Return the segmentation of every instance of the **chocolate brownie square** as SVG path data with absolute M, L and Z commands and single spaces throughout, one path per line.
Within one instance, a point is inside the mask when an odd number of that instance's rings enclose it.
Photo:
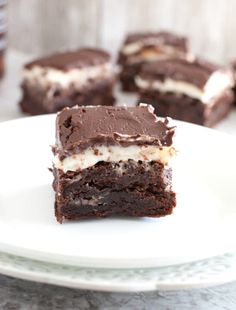
M 172 189 L 172 169 L 170 163 L 171 158 L 175 155 L 175 149 L 172 143 L 174 128 L 168 125 L 168 120 L 159 120 L 155 115 L 151 106 L 143 104 L 137 107 L 128 107 L 124 106 L 114 107 L 110 106 L 82 107 L 67 108 L 58 114 L 56 122 L 56 144 L 54 148 L 54 161 L 53 166 L 54 180 L 53 187 L 56 193 L 55 204 L 55 212 L 57 220 L 61 223 L 65 220 L 97 217 L 105 217 L 116 215 L 142 217 L 158 217 L 171 214 L 176 204 L 176 196 Z
M 180 120 L 194 123 L 211 127 L 215 125 L 227 116 L 231 109 L 234 98 L 232 90 L 233 82 L 232 70 L 229 68 L 222 68 L 201 59 L 196 59 L 191 62 L 181 59 L 169 59 L 155 62 L 151 64 L 145 64 L 136 78 L 136 84 L 139 89 L 139 102 L 146 102 L 154 106 L 159 116 L 168 116 Z
M 142 64 L 151 62 L 162 59 L 177 58 L 193 58 L 188 51 L 188 43 L 186 38 L 169 32 L 161 32 L 152 32 L 136 33 L 128 35 L 123 44 L 119 53 L 119 57 L 118 62 L 121 68 L 120 77 L 121 86 L 124 91 L 136 91 L 137 89 L 135 82 L 135 77 L 139 72 Z
M 87 48 L 83 48 L 78 50 L 69 52 L 55 54 L 44 58 L 38 59 L 25 65 L 23 76 L 23 81 L 22 85 L 23 95 L 20 105 L 23 112 L 34 115 L 47 113 L 51 113 L 59 111 L 65 107 L 71 107 L 75 105 L 113 105 L 114 101 L 113 92 L 114 74 L 109 53 L 102 50 Z

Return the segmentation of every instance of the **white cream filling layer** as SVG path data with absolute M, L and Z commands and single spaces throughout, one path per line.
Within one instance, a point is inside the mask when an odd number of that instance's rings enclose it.
M 162 46 L 163 49 L 174 50 L 176 49 L 174 47 L 168 46 L 164 44 L 164 40 L 162 38 L 148 37 L 150 38 L 142 39 L 142 40 L 131 43 L 125 44 L 123 48 L 122 49 L 122 53 L 126 55 L 129 55 L 134 54 L 141 50 L 144 46 L 151 45 Z
M 163 45 L 161 46 L 147 47 L 143 46 L 139 51 L 139 52 L 133 54 L 129 54 L 127 60 L 128 63 L 134 63 L 142 61 L 149 62 L 158 60 L 162 60 L 172 58 L 188 58 L 187 54 L 171 46 Z
M 125 147 L 117 146 L 100 146 L 96 148 L 89 148 L 77 154 L 67 157 L 62 161 L 55 155 L 54 161 L 54 165 L 56 168 L 61 170 L 65 173 L 68 171 L 73 171 L 82 170 L 92 166 L 101 161 L 110 162 L 128 161 L 130 159 L 136 161 L 142 161 L 147 162 L 154 161 L 158 161 L 165 165 L 167 165 L 175 153 L 175 149 L 171 146 L 167 147 L 165 146 L 161 148 L 152 145 L 140 146 L 134 145 Z
M 144 52 L 146 53 L 141 53 L 137 55 L 130 56 L 127 60 L 128 63 L 131 64 L 132 64 L 144 61 L 146 62 L 150 62 L 162 60 L 169 59 L 170 57 L 170 55 L 164 53 L 156 52 Z
M 32 84 L 38 84 L 44 88 L 50 84 L 57 84 L 62 88 L 66 88 L 72 84 L 76 87 L 80 88 L 84 86 L 91 80 L 95 80 L 95 79 L 111 77 L 113 73 L 112 72 L 112 65 L 107 63 L 102 65 L 96 66 L 92 66 L 80 69 L 71 69 L 67 71 L 64 71 L 49 67 L 45 67 L 35 66 L 29 69 L 25 69 L 23 73 L 23 79 Z
M 190 83 L 183 81 L 179 81 L 167 78 L 162 82 L 157 80 L 150 80 L 142 79 L 139 75 L 136 79 L 136 83 L 138 87 L 142 89 L 146 89 L 157 90 L 161 92 L 171 92 L 179 94 L 183 94 L 195 99 L 199 100 L 206 104 L 210 103 L 212 98 L 219 96 L 223 91 L 232 87 L 234 82 L 231 73 L 219 70 L 212 74 L 205 85 L 203 89 L 201 89 L 194 85 Z

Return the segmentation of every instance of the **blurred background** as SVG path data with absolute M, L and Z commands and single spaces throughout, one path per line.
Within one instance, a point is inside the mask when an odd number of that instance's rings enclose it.
M 99 46 L 114 52 L 118 49 L 126 33 L 131 31 L 146 30 L 158 30 L 162 29 L 174 31 L 189 37 L 192 50 L 196 53 L 218 62 L 223 63 L 236 57 L 236 42 L 235 38 L 236 26 L 235 14 L 236 10 L 236 0 L 131 0 L 8 0 L 8 46 L 22 52 L 36 55 L 40 55 L 67 48 L 75 48 L 79 46 Z

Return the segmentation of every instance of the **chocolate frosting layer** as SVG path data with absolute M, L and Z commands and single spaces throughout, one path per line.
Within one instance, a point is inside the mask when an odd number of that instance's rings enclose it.
M 174 128 L 168 126 L 168 120 L 161 121 L 154 115 L 152 106 L 148 105 L 141 105 L 136 107 L 131 107 L 121 106 L 117 107 L 107 106 L 85 107 L 75 107 L 71 109 L 67 108 L 58 114 L 56 123 L 57 137 L 57 144 L 56 148 L 60 156 L 62 157 L 75 152 L 79 150 L 83 150 L 90 146 L 101 145 L 135 145 L 152 144 L 160 146 L 170 146 L 172 143 L 172 137 L 174 133 Z
M 189 62 L 183 59 L 166 59 L 168 60 L 163 60 L 150 63 L 143 65 L 141 71 L 139 75 L 142 78 L 146 80 L 158 80 L 162 81 L 168 78 L 179 81 L 187 82 L 196 86 L 202 89 L 213 72 L 219 68 L 219 67 L 215 65 L 205 61 L 201 59 L 197 59 L 193 62 Z
M 49 67 L 65 71 L 76 68 L 79 69 L 86 67 L 100 65 L 110 61 L 110 54 L 104 51 L 99 49 L 86 48 L 82 48 L 77 50 L 54 54 L 52 55 L 35 60 L 25 65 L 25 69 L 29 69 L 35 66 L 45 67 Z
M 125 44 L 129 44 L 137 42 L 144 41 L 151 38 L 158 39 L 163 42 L 164 45 L 169 45 L 180 48 L 184 51 L 187 51 L 187 38 L 182 36 L 177 35 L 166 31 L 162 31 L 160 32 L 145 32 L 129 34 L 126 39 L 124 43 Z

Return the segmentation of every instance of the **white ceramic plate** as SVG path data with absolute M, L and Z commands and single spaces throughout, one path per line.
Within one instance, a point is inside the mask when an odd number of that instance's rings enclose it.
M 236 172 L 236 144 L 231 136 L 197 126 L 176 121 L 178 127 L 176 141 L 179 152 L 174 168 L 175 176 L 174 183 L 176 188 L 178 203 L 173 215 L 161 219 L 131 218 L 114 218 L 110 219 L 81 221 L 59 225 L 54 218 L 54 195 L 51 188 L 52 176 L 47 168 L 51 166 L 51 153 L 49 145 L 54 143 L 55 127 L 54 129 L 55 115 L 28 118 L 0 124 L 0 138 L 1 144 L 0 161 L 1 165 L 0 182 L 0 250 L 13 254 L 46 261 L 81 266 L 119 268 L 144 267 L 153 267 L 177 264 L 188 262 L 222 254 L 236 249 L 235 239 L 236 231 L 236 192 L 235 188 Z

